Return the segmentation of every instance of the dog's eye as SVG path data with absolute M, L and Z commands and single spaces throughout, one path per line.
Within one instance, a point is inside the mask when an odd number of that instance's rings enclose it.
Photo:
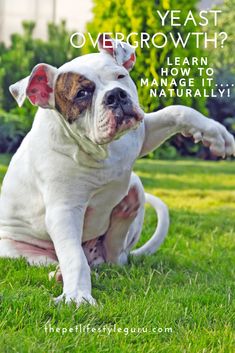
M 118 75 L 117 79 L 122 79 L 126 77 L 126 75 L 120 74 L 122 75 Z
M 86 97 L 90 94 L 89 93 L 87 90 L 83 89 L 82 89 L 78 91 L 76 97 L 77 99 L 81 99 Z

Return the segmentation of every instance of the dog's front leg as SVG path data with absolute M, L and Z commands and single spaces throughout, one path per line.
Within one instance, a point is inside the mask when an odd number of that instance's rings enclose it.
M 191 108 L 184 106 L 180 106 L 170 106 L 154 113 L 146 114 L 144 122 L 145 124 L 145 138 L 140 155 L 141 156 L 145 155 L 158 147 L 166 140 L 177 133 L 181 133 L 185 136 L 193 136 L 195 143 L 201 141 L 206 146 L 216 155 L 224 157 L 231 155 L 235 155 L 235 144 L 233 136 L 229 133 L 223 125 L 211 119 L 206 118 L 202 114 Z
M 46 210 L 46 225 L 49 233 L 53 241 L 63 277 L 63 294 L 56 299 L 56 303 L 64 299 L 66 303 L 73 301 L 79 306 L 82 303 L 86 303 L 95 304 L 95 301 L 91 295 L 91 287 L 90 268 L 87 262 L 87 260 L 82 248 L 81 244 L 84 214 L 85 212 L 85 207 L 79 206 L 71 209 L 64 205 L 51 207 Z

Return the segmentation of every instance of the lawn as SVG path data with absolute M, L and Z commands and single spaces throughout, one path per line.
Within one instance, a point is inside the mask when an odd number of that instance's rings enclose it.
M 156 254 L 151 256 L 131 259 L 128 265 L 124 267 L 104 265 L 92 273 L 93 293 L 99 304 L 97 307 L 84 306 L 78 309 L 73 306 L 55 306 L 51 298 L 60 294 L 62 285 L 48 281 L 48 268 L 29 267 L 24 260 L 0 259 L 0 352 L 33 353 L 91 352 L 134 353 L 229 353 L 235 352 L 234 331 L 234 295 L 235 205 L 235 162 L 218 162 L 186 161 L 154 161 L 143 159 L 137 162 L 135 169 L 142 179 L 147 191 L 159 196 L 167 203 L 170 209 L 171 223 L 170 231 L 165 242 Z M 153 232 L 156 221 L 152 208 L 147 208 L 144 229 L 140 243 L 144 242 Z M 2 179 L 7 168 L 9 156 L 0 156 L 0 178 Z M 138 329 L 143 332 L 130 332 Z

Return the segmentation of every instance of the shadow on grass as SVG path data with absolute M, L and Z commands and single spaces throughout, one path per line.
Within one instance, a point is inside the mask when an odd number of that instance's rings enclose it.
M 223 173 L 227 175 L 234 175 L 235 171 L 235 165 L 234 161 L 226 161 L 220 160 L 215 162 L 213 161 L 203 161 L 195 159 L 196 160 L 178 160 L 174 161 L 150 160 L 145 158 L 141 158 L 136 162 L 135 167 L 136 172 L 141 171 L 139 172 L 158 173 L 180 175 L 184 174 L 188 175 L 203 174 L 212 174 L 214 175 Z
M 136 171 L 145 187 L 152 188 L 156 188 L 170 190 L 188 190 L 186 189 L 193 190 L 209 190 L 220 191 L 224 190 L 224 191 L 228 190 L 235 191 L 235 180 L 233 185 L 212 184 L 211 181 L 206 182 L 200 174 L 194 173 L 194 177 L 198 176 L 195 181 L 187 181 L 180 180 L 176 180 L 169 175 L 166 174 L 165 179 L 161 178 L 163 174 L 159 173 L 153 178 L 141 175 L 141 172 Z M 221 174 L 217 175 L 222 178 Z M 201 176 L 201 182 L 199 180 Z
M 197 190 L 234 191 L 235 189 L 235 179 L 232 177 L 235 172 L 235 163 L 231 162 L 231 163 L 222 161 L 218 162 L 208 162 L 195 160 L 195 162 L 187 160 L 185 161 L 155 161 L 144 159 L 140 159 L 135 165 L 135 171 L 140 177 L 145 187 L 152 188 L 159 188 L 169 190 Z M 230 174 L 232 178 L 229 178 Z

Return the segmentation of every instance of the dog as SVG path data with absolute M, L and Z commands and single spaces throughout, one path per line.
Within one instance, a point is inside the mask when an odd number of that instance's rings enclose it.
M 21 107 L 26 97 L 32 104 L 39 107 L 31 130 L 25 138 L 11 161 L 2 185 L 0 204 L 0 256 L 12 258 L 25 257 L 30 264 L 45 264 L 58 263 L 63 280 L 63 292 L 55 301 L 75 302 L 77 306 L 83 303 L 97 304 L 91 293 L 90 268 L 104 262 L 122 264 L 127 262 L 128 254 L 137 255 L 154 253 L 163 241 L 168 231 L 169 219 L 167 206 L 158 198 L 145 192 L 139 177 L 132 172 L 133 166 L 137 158 L 144 156 L 155 149 L 171 136 L 177 133 L 193 137 L 196 142 L 202 141 L 215 154 L 222 157 L 235 155 L 235 145 L 233 137 L 221 124 L 205 117 L 194 109 L 183 106 L 170 106 L 147 115 L 139 106 L 137 89 L 129 74 L 136 60 L 134 50 L 131 46 L 114 40 L 108 36 L 101 35 L 99 39 L 99 53 L 87 54 L 62 65 L 59 69 L 44 63 L 36 65 L 28 77 L 10 86 L 10 91 Z M 149 202 L 154 208 L 158 216 L 158 225 L 152 237 L 141 248 L 131 251 L 140 236 L 144 218 L 144 202 Z

